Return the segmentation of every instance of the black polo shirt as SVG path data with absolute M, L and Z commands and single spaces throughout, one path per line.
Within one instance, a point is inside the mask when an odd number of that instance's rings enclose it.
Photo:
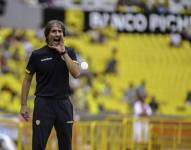
M 32 52 L 31 56 L 30 56 L 28 64 L 26 68 L 26 72 L 32 74 L 36 73 L 36 90 L 35 95 L 40 97 L 44 97 L 50 99 L 64 99 L 68 97 L 69 95 L 69 72 L 65 62 L 61 57 L 59 53 L 54 49 L 49 48 L 48 46 L 45 46 L 41 48 Z M 76 61 L 76 55 L 73 49 L 66 46 L 66 50 L 71 59 Z

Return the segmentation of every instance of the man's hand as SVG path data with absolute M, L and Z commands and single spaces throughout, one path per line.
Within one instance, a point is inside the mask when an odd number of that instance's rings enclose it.
M 20 110 L 20 114 L 22 118 L 26 121 L 29 121 L 30 117 L 29 114 L 29 110 L 27 106 L 26 105 L 22 105 Z
M 52 44 L 52 41 L 50 45 L 49 43 L 49 47 L 54 49 L 60 53 L 61 53 L 65 52 L 65 48 L 63 38 L 64 37 L 60 38 L 60 40 L 59 44 L 56 45 Z

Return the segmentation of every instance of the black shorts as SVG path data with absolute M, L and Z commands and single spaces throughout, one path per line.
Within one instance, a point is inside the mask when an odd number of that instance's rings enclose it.
M 33 119 L 33 133 L 32 144 L 33 150 L 45 150 L 46 145 L 50 134 L 53 127 L 55 127 L 55 128 L 57 135 L 58 140 L 59 150 L 71 150 L 72 136 L 73 115 L 73 108 L 72 104 L 69 99 L 70 98 L 63 100 L 48 100 L 44 98 L 40 97 L 36 97 L 34 106 Z

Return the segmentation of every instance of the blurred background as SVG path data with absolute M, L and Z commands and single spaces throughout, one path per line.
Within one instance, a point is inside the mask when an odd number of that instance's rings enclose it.
M 74 127 L 74 150 L 117 150 L 140 149 L 191 149 L 191 115 L 191 21 L 191 0 L 0 0 L 0 119 L 0 150 L 4 143 L 12 141 L 12 147 L 7 150 L 18 149 L 30 149 L 30 145 L 31 131 L 27 130 L 29 125 L 23 125 L 19 118 L 21 85 L 25 72 L 25 66 L 32 51 L 44 45 L 45 43 L 43 32 L 44 25 L 51 19 L 57 19 L 65 23 L 67 30 L 67 34 L 65 40 L 66 45 L 74 48 L 77 53 L 77 57 L 81 68 L 81 75 L 79 79 L 70 78 L 70 92 L 75 111 L 75 119 L 77 123 Z M 32 113 L 33 107 L 35 84 L 35 79 L 33 79 L 28 101 Z M 53 132 L 48 148 L 52 150 L 56 149 L 55 142 L 55 136 Z

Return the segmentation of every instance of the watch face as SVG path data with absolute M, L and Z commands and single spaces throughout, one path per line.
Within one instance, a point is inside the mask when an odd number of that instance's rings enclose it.
M 61 55 L 61 59 L 64 60 L 65 60 L 63 56 L 64 55 Z

